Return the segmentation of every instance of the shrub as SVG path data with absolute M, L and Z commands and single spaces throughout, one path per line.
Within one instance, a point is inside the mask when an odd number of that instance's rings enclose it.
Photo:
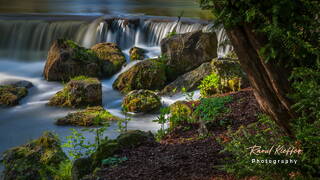
M 207 122 L 211 122 L 215 121 L 218 117 L 230 111 L 231 110 L 224 106 L 233 100 L 231 96 L 226 96 L 224 97 L 204 98 L 200 100 L 200 103 L 195 110 L 194 114 L 197 118 L 201 118 L 203 120 Z
M 199 84 L 200 92 L 201 96 L 203 97 L 207 97 L 212 95 L 218 92 L 216 91 L 219 89 L 220 79 L 218 75 L 213 73 L 213 74 L 210 75 L 206 77 L 202 80 L 200 86 Z

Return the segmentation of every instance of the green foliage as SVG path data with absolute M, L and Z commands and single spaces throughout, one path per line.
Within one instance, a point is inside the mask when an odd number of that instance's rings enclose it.
M 261 115 L 258 122 L 251 124 L 246 127 L 242 126 L 235 132 L 229 129 L 227 134 L 228 142 L 224 142 L 220 141 L 224 147 L 224 150 L 221 152 L 227 152 L 232 154 L 232 156 L 226 159 L 226 163 L 223 169 L 230 173 L 237 175 L 238 177 L 255 176 L 257 175 L 263 178 L 271 178 L 271 175 L 281 175 L 281 177 L 288 177 L 290 172 L 296 172 L 296 165 L 280 164 L 264 164 L 252 163 L 252 159 L 257 159 L 264 160 L 269 159 L 274 160 L 291 159 L 295 159 L 298 157 L 289 157 L 284 155 L 266 154 L 258 154 L 260 155 L 250 154 L 249 147 L 253 147 L 255 145 L 260 146 L 264 149 L 270 149 L 274 144 L 275 146 L 282 145 L 288 145 L 287 143 L 288 139 L 284 138 L 284 134 L 280 130 L 278 126 L 269 117 L 265 115 Z
M 166 126 L 167 122 L 168 122 L 168 118 L 167 118 L 170 113 L 170 108 L 166 107 L 161 109 L 160 108 L 160 113 L 156 120 L 152 121 L 155 122 L 156 122 L 161 125 L 160 129 L 157 132 L 155 136 L 158 141 L 159 141 L 164 138 L 168 131 L 165 126 Z
M 201 83 L 198 88 L 200 88 L 200 93 L 203 97 L 207 97 L 216 93 L 219 88 L 220 84 L 220 77 L 216 74 L 214 73 L 204 78 L 201 82 Z
M 128 117 L 126 117 L 126 118 L 118 120 L 117 125 L 118 125 L 118 129 L 120 133 L 124 133 L 128 131 L 128 127 L 127 129 L 129 121 L 133 120 L 132 119 Z
M 98 58 L 95 52 L 90 49 L 87 49 L 78 45 L 78 44 L 71 40 L 67 40 L 61 39 L 57 41 L 61 44 L 62 43 L 63 43 L 69 47 L 73 49 L 72 57 L 70 58 L 77 60 L 85 62 L 98 62 Z
M 70 160 L 66 160 L 66 161 L 61 162 L 58 167 L 48 167 L 51 172 L 53 175 L 53 180 L 72 180 L 72 162 Z
M 200 104 L 197 107 L 194 113 L 197 117 L 207 122 L 211 122 L 215 121 L 218 117 L 230 111 L 230 109 L 226 108 L 225 105 L 233 100 L 231 96 L 226 96 L 224 97 L 204 98 L 200 100 Z
M 91 155 L 95 150 L 95 145 L 87 141 L 86 137 L 84 137 L 84 135 L 78 131 L 74 129 L 70 129 L 72 130 L 72 135 L 66 137 L 67 142 L 62 145 L 62 147 L 68 148 L 68 155 L 74 159 L 78 159 L 83 157 L 87 157 Z
M 170 38 L 178 34 L 177 33 L 176 31 L 172 31 L 172 32 L 167 33 L 166 38 Z
M 102 160 L 102 165 L 106 166 L 110 166 L 113 167 L 118 165 L 128 160 L 128 158 L 126 157 L 109 157 L 109 158 Z
M 184 96 L 185 96 L 187 101 L 193 101 L 194 99 L 194 91 L 190 92 L 187 92 L 186 88 L 182 88 L 182 92 Z M 173 90 L 176 91 L 176 89 Z

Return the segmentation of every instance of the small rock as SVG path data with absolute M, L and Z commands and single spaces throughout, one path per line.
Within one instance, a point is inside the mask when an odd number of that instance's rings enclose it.
M 20 100 L 25 97 L 28 93 L 28 92 L 27 88 L 23 87 L 19 87 L 12 85 L 0 85 L 0 106 L 7 107 L 9 107 L 13 106 L 18 105 Z
M 118 136 L 117 141 L 121 148 L 135 148 L 145 143 L 154 142 L 155 139 L 154 138 L 153 134 L 150 132 L 146 132 L 138 130 L 131 130 Z
M 66 125 L 85 126 L 85 127 L 92 126 L 100 126 L 107 122 L 121 119 L 115 116 L 114 116 L 109 112 L 102 107 L 98 106 L 96 107 L 89 107 L 86 109 L 78 112 L 72 113 L 70 113 L 65 117 L 58 119 L 56 123 L 58 125 Z
M 1 80 L 0 85 L 12 85 L 18 87 L 30 88 L 34 86 L 30 81 L 15 79 L 8 79 L 3 81 L 2 82 Z
M 135 90 L 133 91 L 132 91 L 124 97 L 122 107 L 125 112 L 131 112 L 138 113 L 143 112 L 145 113 L 154 111 L 159 110 L 161 106 L 162 106 L 160 97 L 153 92 L 154 91 L 146 90 Z
M 131 48 L 129 52 L 131 61 L 137 60 L 141 60 L 145 59 L 145 52 L 147 52 L 143 49 L 138 47 L 134 47 L 132 48 Z
M 65 85 L 64 89 L 55 94 L 49 101 L 48 105 L 53 106 L 67 107 L 80 108 L 91 106 L 101 106 L 102 104 L 102 88 L 101 84 L 99 80 L 95 78 L 90 78 L 81 76 L 73 79 Z

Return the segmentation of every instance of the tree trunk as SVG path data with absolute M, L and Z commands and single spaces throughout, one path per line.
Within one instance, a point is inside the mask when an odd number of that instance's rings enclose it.
M 290 91 L 290 85 L 288 79 L 289 72 L 284 68 L 277 65 L 273 62 L 266 63 L 262 56 L 259 55 L 259 51 L 264 44 L 263 38 L 254 33 L 248 25 L 243 26 L 234 28 L 226 31 L 234 47 L 235 51 L 239 58 L 242 69 L 246 72 L 251 85 L 254 91 L 254 94 L 257 100 L 263 111 L 272 117 L 277 123 L 289 136 L 293 136 L 289 123 L 291 119 L 295 116 L 291 108 L 292 102 L 288 99 L 287 95 Z

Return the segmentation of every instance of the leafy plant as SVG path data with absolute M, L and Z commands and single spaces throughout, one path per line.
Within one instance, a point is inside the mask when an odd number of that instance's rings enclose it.
M 128 129 L 127 129 L 129 121 L 131 121 L 131 118 L 126 117 L 126 118 L 118 120 L 118 122 L 117 123 L 119 132 L 122 133 L 127 132 Z
M 157 132 L 155 136 L 158 141 L 159 141 L 163 138 L 164 138 L 168 131 L 165 126 L 167 124 L 168 120 L 167 116 L 170 114 L 170 108 L 166 107 L 161 109 L 160 110 L 160 114 L 157 118 L 157 119 L 152 122 L 156 122 L 160 124 L 161 126 L 159 130 Z
M 48 166 L 49 170 L 53 175 L 53 180 L 72 180 L 72 162 L 70 160 L 66 160 L 59 164 L 59 167 L 52 167 Z
M 193 92 L 189 92 L 185 89 L 187 88 L 182 88 L 182 92 L 184 96 L 185 96 L 187 101 L 193 101 L 194 99 L 194 92 L 192 91 Z
M 84 137 L 84 135 L 78 131 L 74 129 L 71 129 L 72 133 L 72 135 L 66 137 L 67 142 L 62 145 L 62 147 L 68 148 L 68 153 L 71 158 L 76 159 L 83 157 L 87 157 L 91 155 L 95 150 L 95 145 L 87 141 L 86 137 Z
M 202 97 L 207 97 L 213 95 L 213 94 L 218 93 L 220 84 L 220 77 L 216 74 L 214 73 L 206 77 L 202 80 L 200 85 L 197 87 L 200 88 L 200 93 Z
M 289 173 L 297 170 L 295 165 L 279 164 L 281 163 L 273 164 L 266 164 L 252 163 L 252 159 L 269 160 L 277 160 L 288 159 L 288 157 L 284 155 L 264 154 L 250 154 L 250 149 L 247 149 L 256 145 L 260 146 L 264 149 L 270 149 L 272 145 L 283 145 L 288 146 L 288 139 L 284 138 L 284 134 L 274 122 L 268 116 L 264 115 L 260 115 L 258 122 L 251 124 L 246 127 L 242 126 L 234 133 L 230 128 L 224 138 L 218 139 L 224 147 L 222 151 L 223 153 L 226 152 L 231 153 L 231 157 L 226 158 L 226 163 L 222 169 L 239 177 L 255 176 L 257 175 L 263 178 L 270 178 L 270 174 L 277 175 L 282 175 L 279 177 L 285 177 L 289 178 Z M 291 159 L 295 159 L 295 157 L 290 157 Z
M 166 38 L 170 38 L 178 34 L 177 33 L 176 31 L 172 31 L 172 32 L 167 33 Z
M 220 116 L 225 113 L 227 113 L 231 110 L 227 108 L 226 109 L 225 104 L 230 102 L 232 101 L 232 97 L 230 96 L 226 96 L 224 97 L 204 98 L 200 100 L 200 103 L 195 110 L 194 114 L 199 118 L 200 118 L 205 121 L 209 122 L 213 122 L 214 121 Z

